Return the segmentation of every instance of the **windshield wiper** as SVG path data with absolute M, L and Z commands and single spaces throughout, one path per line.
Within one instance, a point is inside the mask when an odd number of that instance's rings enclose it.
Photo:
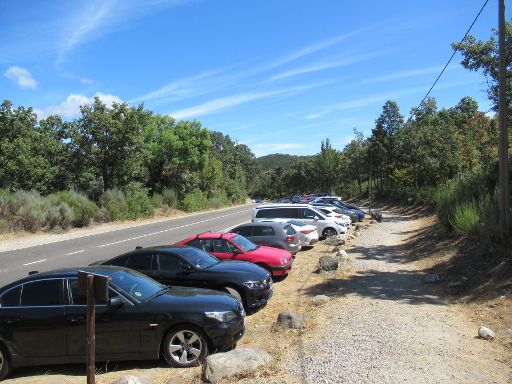
M 170 289 L 170 287 L 168 286 L 166 286 L 164 287 L 158 291 L 145 301 L 150 300 L 157 297 L 161 295 Z

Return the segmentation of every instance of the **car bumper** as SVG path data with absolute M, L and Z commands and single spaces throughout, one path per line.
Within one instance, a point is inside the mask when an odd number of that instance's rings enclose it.
M 205 331 L 210 340 L 214 347 L 218 350 L 223 350 L 231 348 L 237 341 L 241 339 L 244 334 L 245 330 L 245 321 L 242 319 L 238 319 L 238 321 L 230 323 L 219 323 L 206 327 Z
M 246 304 L 248 308 L 256 308 L 261 306 L 265 304 L 273 295 L 273 289 L 271 285 L 264 289 L 252 290 L 247 290 L 245 297 Z
M 293 261 L 289 263 L 289 264 L 281 266 L 271 266 L 272 276 L 282 276 L 287 274 L 291 271 L 292 267 Z

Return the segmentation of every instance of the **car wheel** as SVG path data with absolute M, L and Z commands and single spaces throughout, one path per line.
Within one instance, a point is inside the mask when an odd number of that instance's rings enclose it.
M 10 372 L 11 368 L 9 359 L 6 350 L 0 344 L 0 381 L 6 378 Z
M 325 239 L 326 238 L 337 235 L 336 229 L 328 227 L 330 228 L 325 228 L 322 233 L 322 235 Z
M 239 292 L 235 289 L 231 287 L 227 286 L 223 288 L 227 293 L 234 297 L 238 301 L 243 304 L 243 301 L 241 296 Z
M 197 327 L 190 325 L 183 325 L 175 328 L 168 332 L 164 340 L 163 351 L 164 357 L 169 364 L 175 367 L 182 368 L 192 367 L 201 363 L 208 353 L 208 347 L 206 339 L 202 331 Z

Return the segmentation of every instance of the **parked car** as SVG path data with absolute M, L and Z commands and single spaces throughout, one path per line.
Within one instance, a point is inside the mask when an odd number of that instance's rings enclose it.
M 257 245 L 240 235 L 233 233 L 209 232 L 190 237 L 179 242 L 180 245 L 186 245 L 201 249 L 223 260 L 232 260 L 247 261 L 258 265 L 264 268 L 268 271 L 275 277 L 286 275 L 291 271 L 293 260 L 291 253 L 287 251 L 270 247 L 262 246 Z
M 318 232 L 321 237 L 326 237 L 346 233 L 347 229 L 342 222 L 335 218 L 331 218 L 320 212 L 310 205 L 306 204 L 283 205 L 281 204 L 268 204 L 255 207 L 253 210 L 252 222 L 257 222 L 262 220 L 278 218 L 283 219 L 292 219 L 302 223 L 316 226 Z
M 256 308 L 265 304 L 272 296 L 272 280 L 268 271 L 252 263 L 232 260 L 223 261 L 200 249 L 179 245 L 140 248 L 108 260 L 101 261 L 95 264 L 122 266 L 134 269 L 166 285 L 184 286 L 213 289 L 227 292 L 242 302 L 246 309 Z
M 317 232 L 316 226 L 305 224 L 295 220 L 281 219 L 271 219 L 267 220 L 262 220 L 258 222 L 280 222 L 289 223 L 296 231 L 299 236 L 299 239 L 301 243 L 302 247 L 310 247 L 314 245 L 319 239 L 318 230 Z
M 318 198 L 313 201 L 315 203 L 327 203 L 338 207 L 344 209 L 348 210 L 358 215 L 358 221 L 362 221 L 365 217 L 365 213 L 361 210 L 352 208 L 350 208 L 342 202 L 339 198 L 327 197 L 320 197 L 322 198 Z
M 240 225 L 230 230 L 230 232 L 239 234 L 256 244 L 281 249 L 287 250 L 293 255 L 300 251 L 301 247 L 299 236 L 294 228 L 289 223 L 268 222 L 266 223 L 250 223 Z
M 295 204 L 301 203 L 303 200 L 303 196 L 301 195 L 295 195 L 291 198 L 291 202 Z
M 96 303 L 96 361 L 158 359 L 163 356 L 170 365 L 177 367 L 188 367 L 199 364 L 210 351 L 231 349 L 244 333 L 245 312 L 241 304 L 233 296 L 217 291 L 194 288 L 165 286 L 139 272 L 121 267 L 97 266 L 81 268 L 69 268 L 34 274 L 0 288 L 0 379 L 5 378 L 12 369 L 24 366 L 73 363 L 84 363 L 86 358 L 86 307 L 84 297 L 78 295 L 78 270 L 109 276 L 109 298 L 107 303 Z
M 339 208 L 335 206 L 320 206 L 316 208 L 325 214 L 330 217 L 336 218 L 343 222 L 346 227 L 349 227 L 351 224 L 351 218 L 347 215 L 343 214 L 343 213 L 340 208 Z
M 323 197 L 318 197 L 318 199 L 322 199 L 323 202 L 331 203 L 334 201 L 336 201 L 340 203 L 344 206 L 349 209 L 357 210 L 361 210 L 360 209 L 357 205 L 343 201 L 340 197 L 334 196 L 321 196 Z
M 342 208 L 333 204 L 325 203 L 319 203 L 311 202 L 308 204 L 316 208 L 317 209 L 329 207 L 337 208 L 341 213 L 349 217 L 352 223 L 355 223 L 359 221 L 359 215 L 355 212 L 353 210 Z

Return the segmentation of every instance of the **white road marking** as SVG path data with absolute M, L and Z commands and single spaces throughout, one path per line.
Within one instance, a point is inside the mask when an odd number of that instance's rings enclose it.
M 70 255 L 81 253 L 85 251 L 86 250 L 80 250 L 78 251 L 77 251 L 66 254 L 67 255 L 65 256 Z
M 183 228 L 202 223 L 207 222 L 218 219 L 233 215 L 240 214 L 240 212 L 237 212 L 233 213 L 220 216 L 199 221 L 179 226 L 159 231 L 130 238 L 117 241 L 97 246 L 97 248 L 101 248 L 133 240 L 151 236 Z
M 24 264 L 22 265 L 26 266 L 34 264 L 43 262 L 47 261 L 47 259 L 43 259 L 41 260 L 40 260 Z

